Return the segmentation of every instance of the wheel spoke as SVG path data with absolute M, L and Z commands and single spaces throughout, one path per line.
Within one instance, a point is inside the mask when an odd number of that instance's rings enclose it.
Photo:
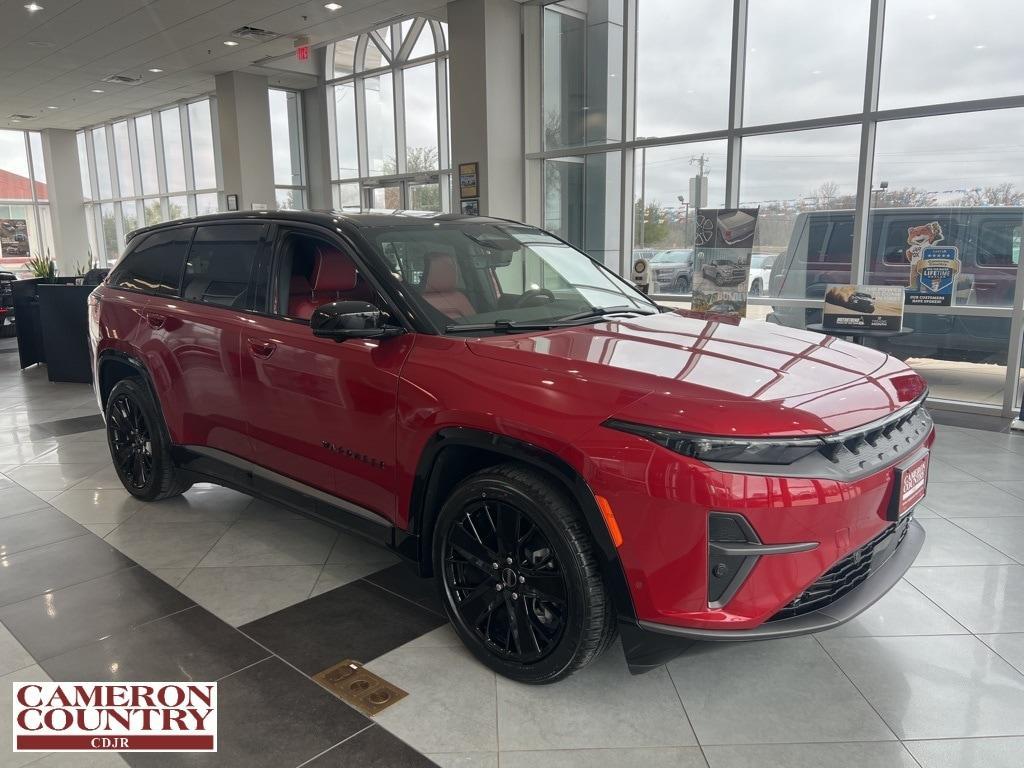
M 451 543 L 452 549 L 471 564 L 489 575 L 492 573 L 492 563 L 496 561 L 497 555 L 480 542 L 471 536 L 460 526 L 456 526 L 452 532 Z
M 537 639 L 534 628 L 523 599 L 510 600 L 512 624 L 517 646 L 521 654 L 535 654 L 541 652 L 541 647 Z
M 546 592 L 535 587 L 528 582 L 522 586 L 521 593 L 546 603 L 557 605 L 565 605 L 566 601 L 563 583 L 560 581 L 556 584 L 548 586 L 553 587 L 550 592 Z
M 505 504 L 497 505 L 497 525 L 496 529 L 499 555 L 511 557 L 518 562 L 517 550 L 518 531 L 520 523 L 521 513 L 516 509 Z

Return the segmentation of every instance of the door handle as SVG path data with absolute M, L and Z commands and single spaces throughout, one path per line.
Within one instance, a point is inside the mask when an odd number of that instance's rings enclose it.
M 272 342 L 264 340 L 250 338 L 248 341 L 250 352 L 255 356 L 263 359 L 267 359 L 272 355 L 276 348 L 276 344 Z
M 167 318 L 163 315 L 150 312 L 146 312 L 146 318 L 147 322 L 152 329 L 158 330 L 163 328 Z

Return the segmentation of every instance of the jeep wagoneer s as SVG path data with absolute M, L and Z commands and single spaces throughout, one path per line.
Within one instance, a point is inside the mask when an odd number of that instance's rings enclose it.
M 695 641 L 746 641 L 795 635 L 835 627 L 868 607 L 897 582 L 921 549 L 924 533 L 912 516 L 925 491 L 933 429 L 923 380 L 903 363 L 876 351 L 798 329 L 661 308 L 607 268 L 550 234 L 523 224 L 482 217 L 280 212 L 210 215 L 133 232 L 124 256 L 89 301 L 96 394 L 105 415 L 111 454 L 124 487 L 142 501 L 167 498 L 202 480 L 216 482 L 374 536 L 413 562 L 423 577 L 433 577 L 456 632 L 480 661 L 508 677 L 531 683 L 556 681 L 594 660 L 619 633 L 631 670 L 648 670 Z

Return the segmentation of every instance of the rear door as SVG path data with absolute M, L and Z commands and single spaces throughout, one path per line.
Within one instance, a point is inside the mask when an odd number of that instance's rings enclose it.
M 242 395 L 240 358 L 243 338 L 252 321 L 253 287 L 252 277 L 259 252 L 265 247 L 268 225 L 262 222 L 224 223 L 199 225 L 192 241 L 182 275 L 180 297 L 154 298 L 148 310 L 149 321 L 152 325 L 152 356 L 160 376 L 166 378 L 180 424 L 179 444 L 212 448 L 250 461 L 254 452 L 248 437 L 247 416 Z

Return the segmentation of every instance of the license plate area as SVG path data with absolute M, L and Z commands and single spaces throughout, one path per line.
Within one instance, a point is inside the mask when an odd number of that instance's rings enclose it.
M 930 453 L 927 449 L 905 462 L 895 467 L 893 491 L 887 512 L 887 521 L 896 522 L 900 520 L 925 498 L 927 487 Z

